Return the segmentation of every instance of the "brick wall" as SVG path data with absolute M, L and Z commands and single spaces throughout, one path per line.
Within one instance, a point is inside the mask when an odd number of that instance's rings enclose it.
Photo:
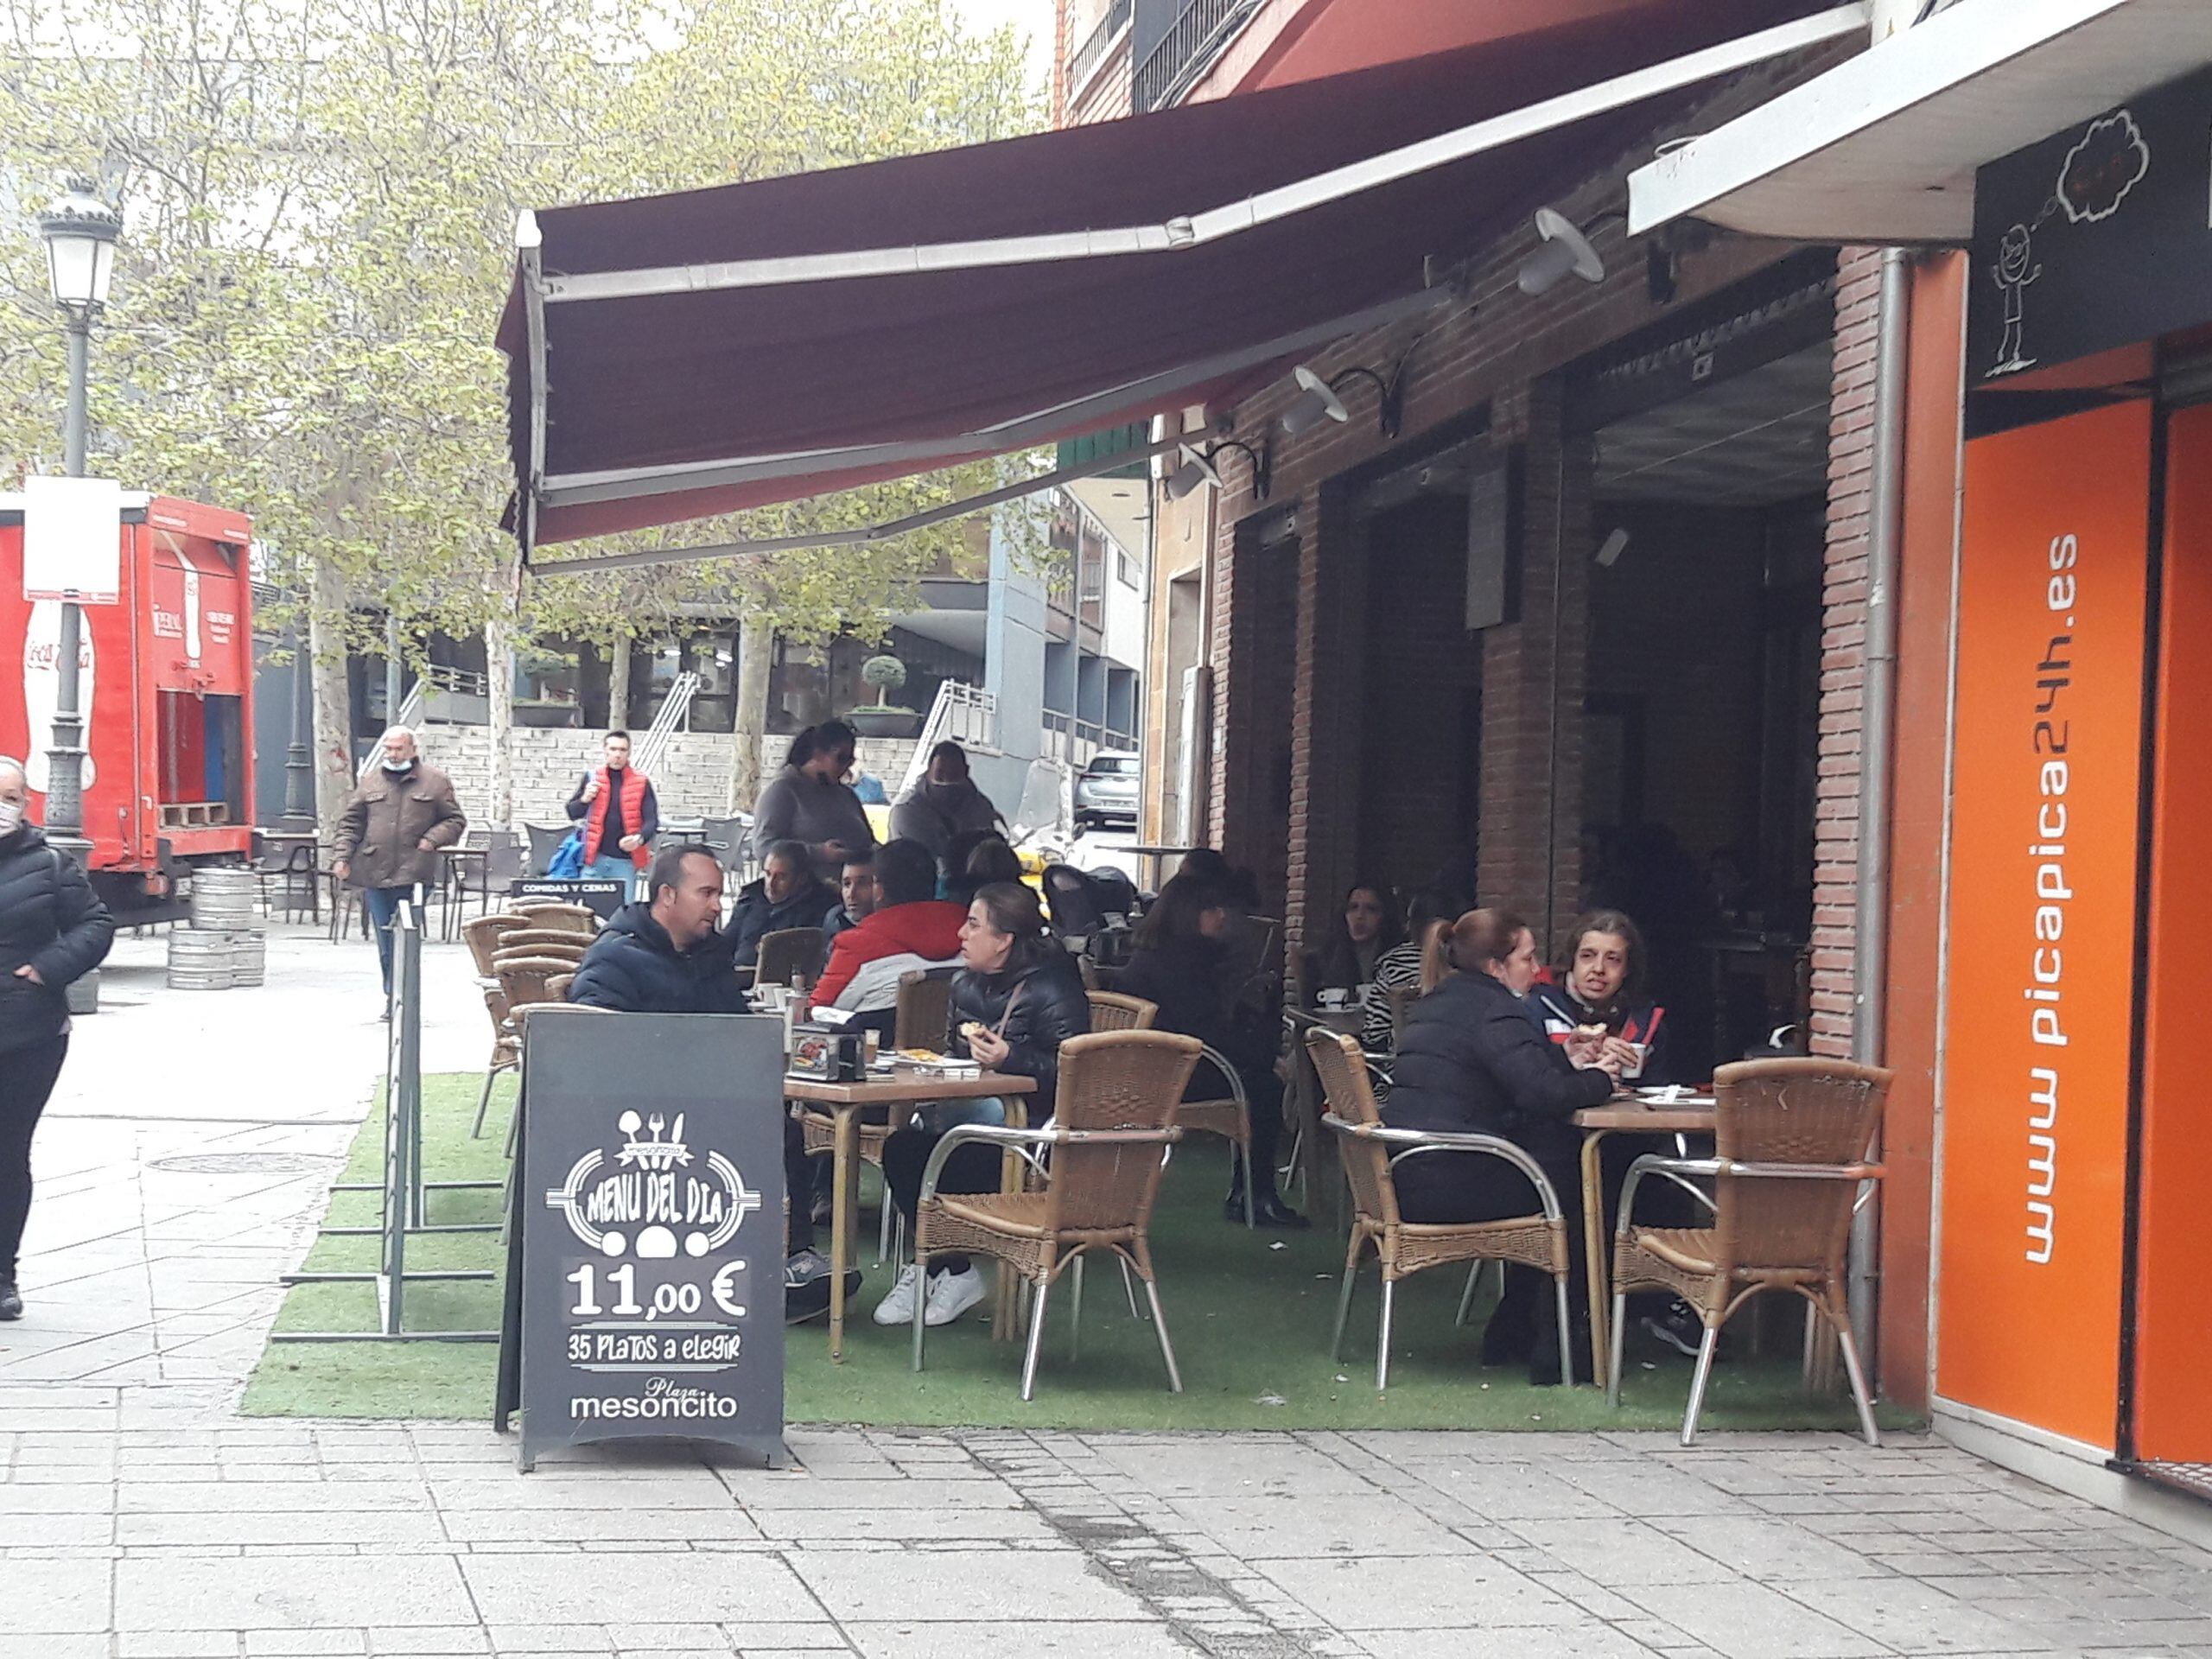
M 1851 1048 L 1862 693 L 1864 682 L 1865 607 L 1870 519 L 1876 341 L 1878 331 L 1880 252 L 1847 249 L 1840 263 L 1829 457 L 1814 899 L 1811 1016 L 1813 1046 L 1816 1052 L 1846 1056 Z

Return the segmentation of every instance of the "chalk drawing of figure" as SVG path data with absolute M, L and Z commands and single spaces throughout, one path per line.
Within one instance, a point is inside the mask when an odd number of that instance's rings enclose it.
M 2041 265 L 2033 264 L 2031 232 L 2027 226 L 2016 224 L 2004 234 L 1992 276 L 2003 294 L 2003 328 L 1997 360 L 1989 372 L 1990 377 L 2019 372 L 2033 365 L 2037 359 L 2024 355 L 2024 289 L 2042 275 Z

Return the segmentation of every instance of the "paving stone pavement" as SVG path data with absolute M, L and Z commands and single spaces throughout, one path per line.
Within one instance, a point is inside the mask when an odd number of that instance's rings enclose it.
M 0 1659 L 383 1659 L 383 1656 L 868 1656 L 869 1659 L 1352 1659 L 1848 1658 L 1856 1655 L 2212 1655 L 2212 1555 L 1918 1436 L 1871 1451 L 1840 1435 L 1708 1435 L 1687 1452 L 1666 1435 L 1379 1433 L 1190 1435 L 795 1428 L 793 1471 L 754 1471 L 673 1449 L 550 1455 L 527 1478 L 486 1426 L 245 1420 L 234 1407 L 277 1300 L 273 1280 L 303 1251 L 380 1060 L 365 952 L 291 929 L 272 938 L 268 988 L 207 995 L 162 990 L 157 941 L 125 941 L 39 1142 L 40 1197 L 24 1271 L 32 1317 L 0 1332 Z M 434 1069 L 480 1065 L 484 1037 L 458 947 L 431 950 L 427 1053 Z

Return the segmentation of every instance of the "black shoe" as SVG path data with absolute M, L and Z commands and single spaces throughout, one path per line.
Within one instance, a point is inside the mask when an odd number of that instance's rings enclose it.
M 1555 1329 L 1535 1332 L 1528 1364 L 1528 1379 L 1533 1386 L 1557 1386 L 1562 1381 Z M 1568 1344 L 1575 1383 L 1588 1383 L 1594 1381 L 1587 1324 L 1578 1322 L 1571 1327 Z
M 0 1281 L 0 1323 L 22 1319 L 24 1313 L 24 1304 L 15 1282 L 10 1281 Z
M 1675 1299 L 1662 1315 L 1646 1316 L 1640 1321 L 1641 1328 L 1656 1341 L 1693 1360 L 1700 1354 L 1705 1327 L 1702 1319 L 1681 1300 Z M 1725 1332 L 1715 1345 L 1715 1360 L 1726 1357 L 1730 1344 Z
M 1257 1225 L 1296 1230 L 1311 1227 L 1310 1219 L 1293 1210 L 1275 1193 L 1271 1192 L 1259 1196 L 1255 1205 L 1254 1218 Z M 1224 1205 L 1224 1220 L 1236 1224 L 1243 1224 L 1246 1217 L 1244 1196 L 1241 1186 L 1231 1191 Z
M 810 1249 L 792 1254 L 787 1260 L 785 1275 L 785 1307 L 787 1324 L 803 1323 L 828 1314 L 830 1305 L 832 1283 L 829 1262 L 817 1251 Z M 863 1277 L 857 1269 L 848 1269 L 844 1276 L 845 1293 L 849 1306 L 861 1288 Z

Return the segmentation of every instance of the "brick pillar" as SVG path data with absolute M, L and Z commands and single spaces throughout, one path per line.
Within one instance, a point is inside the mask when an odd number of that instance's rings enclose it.
M 1548 954 L 1576 907 L 1580 880 L 1583 709 L 1588 641 L 1592 480 L 1595 458 L 1591 438 L 1566 430 L 1561 385 L 1547 379 L 1494 406 L 1494 442 L 1522 442 L 1526 461 L 1518 619 L 1487 631 L 1483 645 L 1482 760 L 1478 850 L 1478 903 L 1517 910 L 1538 930 L 1540 949 Z
M 1845 1057 L 1851 1046 L 1864 647 L 1881 253 L 1878 249 L 1846 249 L 1840 257 L 1830 429 L 1812 931 L 1811 1046 L 1818 1053 Z
M 1291 702 L 1293 760 L 1287 868 L 1286 934 L 1295 949 L 1318 950 L 1338 897 L 1356 875 L 1362 778 L 1357 747 L 1363 692 L 1365 582 L 1360 537 L 1345 508 L 1344 493 L 1313 486 L 1301 495 L 1294 677 Z

